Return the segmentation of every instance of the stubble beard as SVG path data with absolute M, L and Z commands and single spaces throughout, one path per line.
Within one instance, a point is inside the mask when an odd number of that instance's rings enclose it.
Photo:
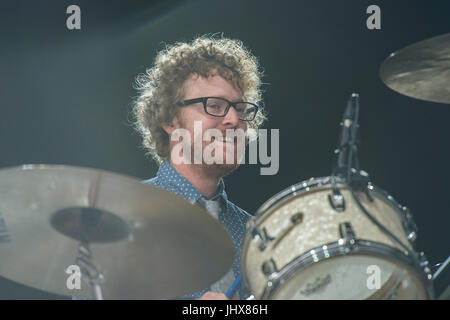
M 214 142 L 213 140 L 206 142 L 203 141 L 203 131 L 200 136 L 196 137 L 194 134 L 190 145 L 191 152 L 191 159 L 187 159 L 195 169 L 203 172 L 210 176 L 223 177 L 228 175 L 237 170 L 240 165 L 240 162 L 238 158 L 238 145 L 236 142 L 234 145 L 233 155 L 233 159 L 232 163 L 227 163 L 226 158 L 226 147 L 223 151 L 223 156 L 222 163 L 215 163 L 210 164 L 206 163 L 203 157 L 203 153 L 207 145 Z M 196 141 L 202 146 L 201 163 L 196 163 L 195 154 L 195 143 Z M 179 119 L 180 127 L 184 129 L 188 129 L 183 119 Z M 245 157 L 245 151 L 243 156 L 241 157 Z M 245 146 L 247 143 L 246 139 Z
M 238 169 L 240 165 L 237 155 L 237 144 L 234 147 L 234 154 L 232 163 L 227 163 L 226 158 L 226 152 L 224 149 L 223 156 L 223 163 L 215 163 L 209 164 L 205 162 L 202 155 L 202 164 L 194 164 L 194 166 L 197 166 L 199 170 L 201 170 L 210 176 L 210 175 L 220 177 L 224 177 L 230 174 L 234 171 Z M 191 155 L 194 155 L 194 146 L 191 146 Z M 203 151 L 205 147 L 203 144 Z

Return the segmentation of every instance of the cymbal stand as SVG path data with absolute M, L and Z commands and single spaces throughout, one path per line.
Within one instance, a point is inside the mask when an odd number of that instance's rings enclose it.
M 93 293 L 94 300 L 103 300 L 103 297 L 101 285 L 104 281 L 104 275 L 98 271 L 92 260 L 92 254 L 89 248 L 89 243 L 82 241 L 80 241 L 78 252 L 78 256 L 76 260 L 76 264 L 80 267 L 82 278 L 91 288 Z

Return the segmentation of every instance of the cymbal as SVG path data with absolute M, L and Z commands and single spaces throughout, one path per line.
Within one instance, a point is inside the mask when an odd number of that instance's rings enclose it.
M 234 246 L 230 236 L 223 226 L 205 210 L 159 187 L 143 183 L 135 178 L 106 171 L 79 167 L 51 165 L 28 165 L 0 170 L 0 275 L 11 280 L 34 288 L 61 295 L 92 299 L 91 288 L 82 280 L 80 289 L 70 289 L 67 285 L 71 274 L 65 273 L 68 267 L 75 264 L 80 242 L 88 243 L 94 264 L 104 277 L 102 289 L 104 299 L 160 299 L 173 298 L 205 288 L 223 276 L 231 268 L 234 252 Z
M 450 33 L 449 33 L 418 42 L 391 54 L 382 64 L 380 70 L 380 77 L 385 84 L 392 89 L 402 94 L 415 98 L 428 101 L 443 103 L 450 103 Z

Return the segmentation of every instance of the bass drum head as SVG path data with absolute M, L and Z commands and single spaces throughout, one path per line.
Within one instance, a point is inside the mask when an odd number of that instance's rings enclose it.
M 350 254 L 343 256 L 337 256 L 317 262 L 303 269 L 280 283 L 268 299 L 278 300 L 321 300 L 390 299 L 409 300 L 426 299 L 427 295 L 420 280 L 410 267 L 383 256 L 375 256 L 359 254 Z

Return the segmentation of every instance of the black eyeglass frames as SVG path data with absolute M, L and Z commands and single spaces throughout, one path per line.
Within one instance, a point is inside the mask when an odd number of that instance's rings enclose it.
M 181 103 L 182 106 L 186 106 L 201 102 L 202 102 L 204 109 L 206 113 L 212 116 L 220 117 L 224 117 L 228 112 L 231 107 L 234 107 L 238 114 L 240 120 L 247 121 L 251 121 L 255 118 L 258 111 L 258 106 L 253 103 L 242 101 L 232 102 L 224 98 L 218 97 L 202 97 L 198 98 L 186 100 Z

